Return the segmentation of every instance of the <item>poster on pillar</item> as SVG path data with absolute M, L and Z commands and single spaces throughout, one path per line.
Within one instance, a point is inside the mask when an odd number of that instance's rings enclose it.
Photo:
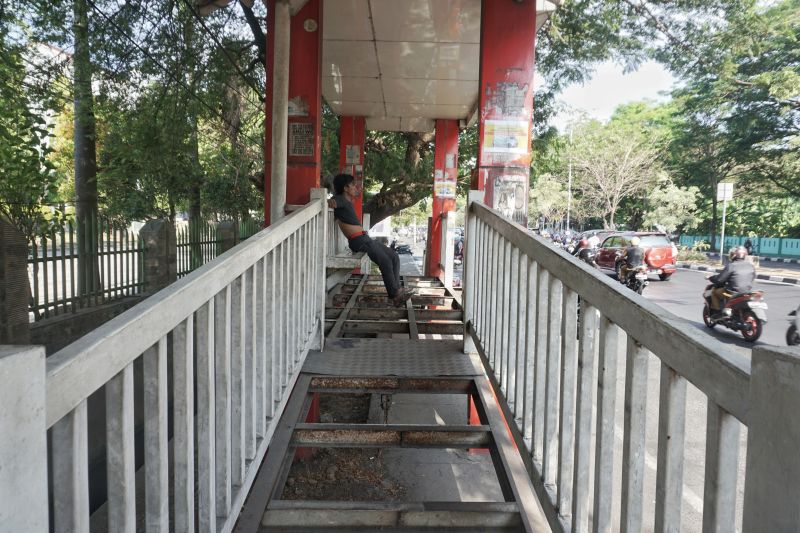
M 456 190 L 457 182 L 455 169 L 436 169 L 434 172 L 434 197 L 440 199 L 456 197 Z
M 493 194 L 491 201 L 491 207 L 499 212 L 505 217 L 524 226 L 527 225 L 529 185 L 529 168 L 507 167 L 489 169 L 488 178 L 491 182 Z
M 306 120 L 290 119 L 288 126 L 288 157 L 297 160 L 314 160 L 316 151 L 315 148 L 315 124 L 313 120 L 304 119 Z

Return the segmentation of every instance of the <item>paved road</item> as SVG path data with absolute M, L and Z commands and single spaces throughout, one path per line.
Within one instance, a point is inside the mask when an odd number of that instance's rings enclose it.
M 687 321 L 693 326 L 705 331 L 719 340 L 735 347 L 748 356 L 753 344 L 745 342 L 739 333 L 719 326 L 710 331 L 702 322 L 702 291 L 706 284 L 705 276 L 709 273 L 684 270 L 679 270 L 668 282 L 661 282 L 654 278 L 645 290 L 644 294 L 647 298 Z M 755 288 L 765 291 L 765 298 L 769 306 L 767 313 L 768 322 L 760 339 L 754 344 L 767 344 L 785 346 L 785 333 L 788 326 L 788 313 L 800 304 L 800 286 L 761 281 L 756 281 Z

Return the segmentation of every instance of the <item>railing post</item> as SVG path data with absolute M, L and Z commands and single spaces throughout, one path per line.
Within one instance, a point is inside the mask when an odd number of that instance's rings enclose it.
M 442 262 L 443 280 L 444 285 L 452 288 L 453 276 L 454 246 L 454 241 L 455 213 L 451 211 L 442 213 L 441 234 L 441 245 L 440 258 Z
M 28 346 L 24 347 L 0 346 L 0 524 L 3 531 L 48 531 L 48 499 L 46 425 L 45 414 L 45 352 L 43 347 Z
M 778 531 L 795 531 L 800 520 L 800 457 L 797 452 L 800 435 L 800 422 L 797 417 L 800 407 L 800 353 L 795 349 L 758 346 L 752 352 L 748 438 L 747 447 L 743 524 L 743 532 Z
M 483 201 L 483 191 L 470 190 L 467 203 L 465 207 L 466 233 L 464 241 L 464 256 L 462 285 L 463 307 L 465 330 L 463 337 L 463 353 L 477 353 L 473 340 L 465 326 L 474 319 L 475 296 L 474 292 L 476 283 L 476 267 L 477 227 L 475 215 L 471 213 L 471 203 Z
M 314 244 L 318 254 L 317 265 L 318 272 L 313 273 L 311 279 L 315 279 L 314 276 L 318 276 L 318 289 L 319 299 L 318 303 L 319 307 L 315 313 L 315 317 L 318 322 L 319 328 L 317 343 L 311 345 L 311 349 L 322 350 L 324 346 L 325 324 L 326 275 L 326 268 L 328 240 L 326 236 L 328 236 L 327 189 L 323 188 L 316 188 L 311 190 L 311 199 L 321 202 L 322 206 L 321 213 L 319 216 L 319 228 L 316 234 L 318 242 Z
M 30 339 L 28 311 L 30 296 L 27 265 L 28 249 L 25 237 L 13 226 L 0 218 L 0 343 L 15 344 L 29 344 Z M 35 301 L 33 305 L 38 305 L 39 301 Z

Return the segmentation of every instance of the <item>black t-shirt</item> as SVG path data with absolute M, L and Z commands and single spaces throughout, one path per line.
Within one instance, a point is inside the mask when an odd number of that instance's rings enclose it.
M 644 249 L 638 246 L 628 246 L 626 254 L 626 261 L 629 266 L 638 266 L 642 264 L 644 259 Z
M 352 203 L 343 195 L 335 195 L 334 199 L 336 206 L 334 209 L 334 215 L 335 219 L 347 224 L 356 225 L 361 225 L 361 221 L 358 218 Z

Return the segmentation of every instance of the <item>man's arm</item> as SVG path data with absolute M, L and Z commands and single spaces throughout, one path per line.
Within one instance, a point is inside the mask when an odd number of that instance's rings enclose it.
M 732 273 L 731 263 L 729 263 L 723 270 L 722 272 L 709 278 L 715 285 L 721 286 L 725 284 L 729 279 L 731 277 Z

